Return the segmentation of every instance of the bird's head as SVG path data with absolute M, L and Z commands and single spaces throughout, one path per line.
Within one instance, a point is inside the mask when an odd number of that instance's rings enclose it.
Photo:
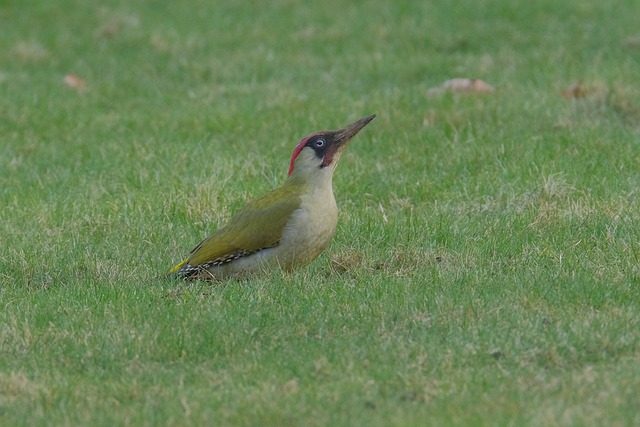
M 296 171 L 310 171 L 314 169 L 321 169 L 329 167 L 333 170 L 336 166 L 340 156 L 349 141 L 366 125 L 375 118 L 375 114 L 359 120 L 351 124 L 340 130 L 334 131 L 324 131 L 313 134 L 302 139 L 296 147 L 291 158 L 290 166 L 288 175 L 291 176 Z

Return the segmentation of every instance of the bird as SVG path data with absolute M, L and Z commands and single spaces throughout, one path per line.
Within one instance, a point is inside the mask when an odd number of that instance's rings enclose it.
M 290 159 L 288 176 L 283 185 L 251 201 L 222 227 L 218 229 L 195 246 L 184 260 L 169 270 L 170 275 L 188 280 L 221 281 L 233 277 L 248 277 L 277 268 L 288 271 L 306 266 L 319 256 L 329 244 L 336 230 L 338 219 L 338 210 L 333 191 L 332 178 L 340 157 L 350 140 L 375 118 L 375 113 L 356 121 L 339 130 L 316 132 L 302 139 L 296 146 Z

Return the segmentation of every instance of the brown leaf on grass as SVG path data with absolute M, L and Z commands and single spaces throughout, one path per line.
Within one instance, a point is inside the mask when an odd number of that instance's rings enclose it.
M 562 96 L 567 99 L 582 99 L 586 98 L 593 99 L 604 99 L 610 94 L 610 90 L 606 83 L 597 81 L 586 84 L 581 79 L 579 81 L 567 88 L 561 90 Z
M 491 85 L 479 79 L 459 78 L 456 78 L 445 81 L 441 86 L 430 88 L 427 92 L 428 97 L 435 96 L 446 92 L 467 93 L 490 93 L 495 91 L 495 88 Z
M 86 81 L 78 77 L 77 75 L 73 74 L 66 74 L 63 80 L 66 85 L 71 88 L 77 90 L 84 89 L 86 85 Z
M 584 88 L 582 79 L 580 80 L 568 88 L 562 89 L 561 93 L 563 97 L 567 99 L 582 98 L 589 94 L 589 90 Z
M 568 88 L 561 91 L 562 96 L 577 107 L 581 117 L 588 117 L 592 120 L 601 120 L 608 116 L 608 118 L 615 117 L 619 118 L 625 125 L 630 126 L 636 130 L 640 124 L 640 111 L 635 101 L 633 87 L 626 83 L 618 83 L 610 84 L 601 80 L 594 80 L 587 83 L 580 82 L 575 84 Z M 573 122 L 569 120 L 563 119 L 556 125 L 560 127 L 571 126 Z

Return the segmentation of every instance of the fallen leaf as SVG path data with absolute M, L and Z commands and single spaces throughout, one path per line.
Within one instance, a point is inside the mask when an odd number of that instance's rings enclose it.
M 567 88 L 561 90 L 562 96 L 567 99 L 580 99 L 587 98 L 595 100 L 605 100 L 609 95 L 611 91 L 606 83 L 599 81 L 595 81 L 585 84 L 581 79 L 579 81 Z
M 584 88 L 582 79 L 576 83 L 569 87 L 562 90 L 562 96 L 568 99 L 579 98 L 585 97 L 589 91 Z
M 69 87 L 75 89 L 83 89 L 86 85 L 86 81 L 78 77 L 77 75 L 73 74 L 67 74 L 64 78 L 64 83 Z
M 487 93 L 494 92 L 496 88 L 480 79 L 458 78 L 454 78 L 446 81 L 441 86 L 430 88 L 427 92 L 427 96 L 433 96 L 441 94 L 445 92 L 468 93 Z
M 478 79 L 457 78 L 446 81 L 443 85 L 444 88 L 450 90 L 458 92 L 492 92 L 495 90 L 494 87 L 483 81 Z

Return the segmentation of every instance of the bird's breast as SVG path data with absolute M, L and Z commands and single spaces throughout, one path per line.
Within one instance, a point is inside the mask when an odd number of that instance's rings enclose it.
M 300 208 L 294 212 L 291 219 L 285 228 L 282 239 L 277 248 L 277 258 L 281 266 L 288 269 L 305 265 L 309 263 L 318 256 L 329 244 L 335 232 L 338 219 L 338 210 L 332 190 L 326 191 L 319 190 L 303 196 L 301 202 Z

